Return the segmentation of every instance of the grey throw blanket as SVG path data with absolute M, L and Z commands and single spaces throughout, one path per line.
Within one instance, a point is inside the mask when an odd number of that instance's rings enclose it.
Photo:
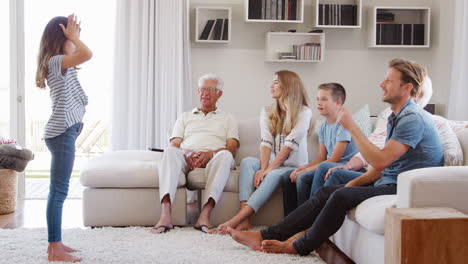
M 15 144 L 0 144 L 0 169 L 12 169 L 16 171 L 21 172 L 25 170 L 27 163 L 35 157 L 31 150 L 23 148 Z

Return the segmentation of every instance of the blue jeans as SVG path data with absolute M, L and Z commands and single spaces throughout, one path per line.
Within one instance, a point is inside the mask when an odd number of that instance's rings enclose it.
M 329 169 L 343 164 L 342 163 L 322 162 L 317 168 L 310 192 L 310 197 L 314 195 L 320 187 L 325 186 L 331 186 L 336 185 L 345 184 L 363 174 L 365 172 L 364 168 L 358 171 L 344 170 L 334 170 L 327 180 L 323 181 Z
M 75 156 L 75 143 L 76 139 L 81 132 L 83 125 L 82 123 L 77 123 L 68 128 L 65 132 L 60 135 L 53 138 L 48 138 L 44 140 L 52 156 L 50 175 L 50 186 L 47 204 L 47 210 L 46 214 L 48 230 L 48 242 L 56 242 L 61 241 L 61 236 L 62 214 L 64 200 L 66 199 L 68 193 L 69 183 L 73 167 Z
M 260 168 L 260 162 L 257 158 L 248 157 L 241 160 L 240 173 L 240 177 L 239 186 L 240 184 L 239 197 L 240 201 L 247 201 L 246 204 L 248 205 L 256 212 L 264 205 L 271 196 L 274 191 L 278 188 L 281 182 L 281 177 L 286 171 L 295 169 L 292 167 L 280 167 L 274 170 L 267 174 L 257 189 L 256 190 L 253 184 L 255 174 Z

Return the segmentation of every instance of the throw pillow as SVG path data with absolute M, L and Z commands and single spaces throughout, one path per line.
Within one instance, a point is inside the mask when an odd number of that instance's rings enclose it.
M 371 134 L 372 130 L 372 125 L 370 117 L 370 113 L 369 106 L 366 104 L 356 112 L 352 115 L 354 120 L 361 130 L 365 135 L 367 137 Z
M 448 120 L 440 116 L 432 115 L 435 125 L 437 129 L 442 146 L 443 150 L 444 160 L 444 166 L 463 166 L 463 151 L 457 137 L 455 133 L 451 128 Z

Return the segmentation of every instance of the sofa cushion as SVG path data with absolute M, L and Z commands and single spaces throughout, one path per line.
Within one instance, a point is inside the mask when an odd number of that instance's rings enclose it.
M 384 235 L 384 226 L 385 212 L 386 208 L 395 207 L 396 203 L 397 195 L 380 195 L 368 199 L 363 202 L 357 206 L 355 214 L 356 221 L 364 228 L 374 233 Z
M 159 187 L 158 166 L 158 161 L 162 158 L 162 153 L 149 151 L 137 150 L 125 150 L 106 153 L 90 160 L 81 171 L 80 180 L 82 185 L 87 187 L 102 188 L 155 188 Z M 182 172 L 179 177 L 178 187 L 182 187 L 186 184 L 185 176 Z
M 260 135 L 259 118 L 251 118 L 253 119 L 242 120 L 238 122 L 238 126 L 240 147 L 237 152 L 235 157 L 236 165 L 240 165 L 241 160 L 246 157 L 260 157 Z
M 464 129 L 458 132 L 457 133 L 457 137 L 461 146 L 462 150 L 464 154 L 464 161 L 463 165 L 466 166 L 468 166 L 468 128 L 466 129 Z
M 205 189 L 206 182 L 207 178 L 207 176 L 204 169 L 199 168 L 192 171 L 188 174 L 187 179 L 187 188 L 191 190 L 198 189 Z M 224 192 L 239 192 L 239 180 L 240 168 L 238 165 L 235 170 L 231 170 L 230 176 L 226 185 L 224 189 Z

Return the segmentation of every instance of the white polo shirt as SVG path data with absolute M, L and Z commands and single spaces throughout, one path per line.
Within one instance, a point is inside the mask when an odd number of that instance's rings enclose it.
M 184 149 L 188 149 L 196 151 L 202 151 L 215 150 L 221 148 L 225 148 L 227 139 L 233 138 L 239 141 L 237 122 L 233 116 L 218 109 L 214 111 L 210 112 L 206 115 L 196 107 L 192 111 L 182 113 L 176 121 L 171 138 L 179 137 L 183 139 L 180 147 Z

